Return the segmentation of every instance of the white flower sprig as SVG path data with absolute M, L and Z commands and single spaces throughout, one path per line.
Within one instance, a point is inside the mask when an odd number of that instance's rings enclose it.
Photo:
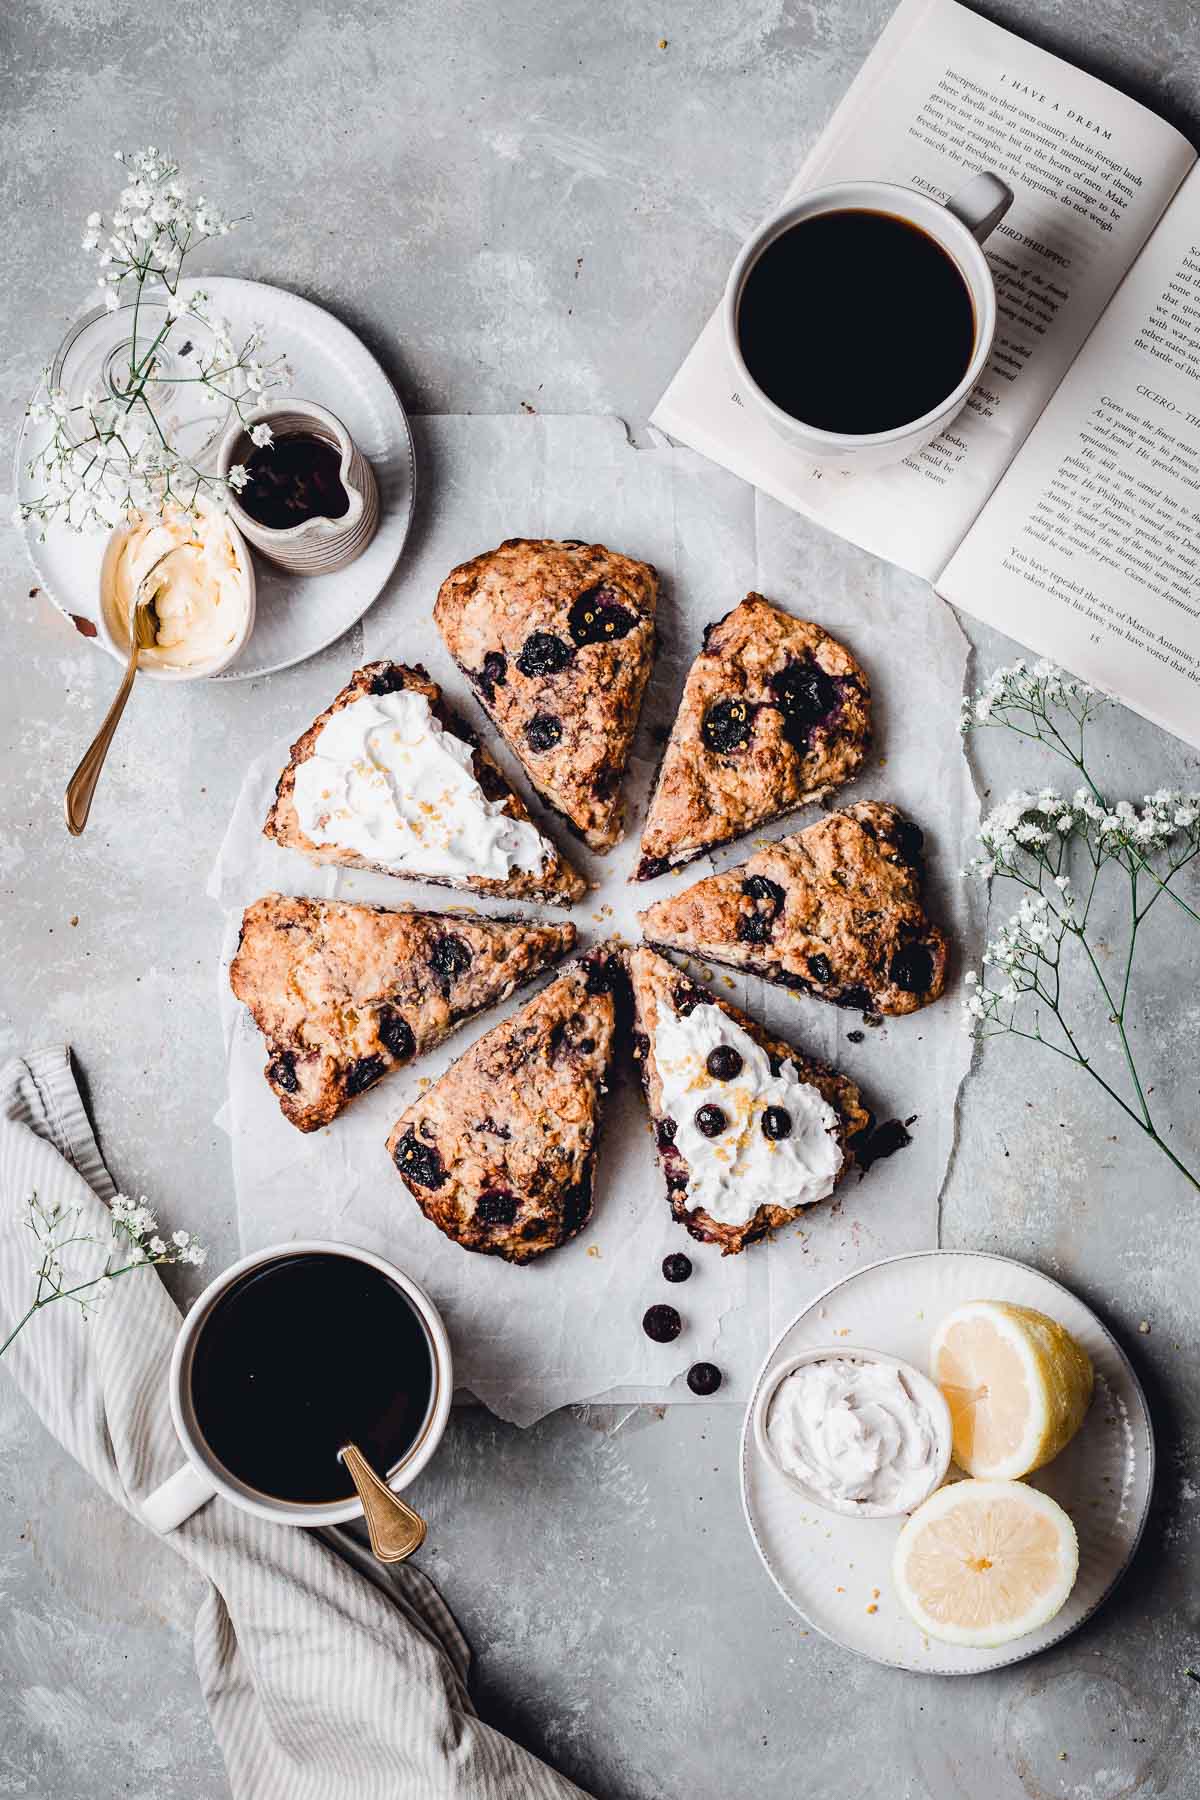
M 0 1344 L 0 1357 L 38 1311 L 57 1300 L 72 1299 L 85 1319 L 94 1314 L 110 1292 L 114 1281 L 138 1268 L 179 1264 L 202 1265 L 207 1253 L 194 1235 L 178 1229 L 168 1239 L 160 1235 L 158 1222 L 143 1196 L 136 1203 L 123 1194 L 116 1195 L 109 1206 L 111 1222 L 109 1236 L 78 1230 L 82 1209 L 43 1205 L 36 1192 L 29 1197 L 27 1224 L 37 1248 L 30 1266 L 36 1285 L 31 1303 Z
M 1106 699 L 1044 661 L 1030 670 L 1022 663 L 995 672 L 982 689 L 963 703 L 963 731 L 998 724 L 1041 743 L 1077 767 L 1085 782 L 1068 796 L 1053 787 L 1012 793 L 980 824 L 982 855 L 972 858 L 963 874 L 1011 881 L 1023 890 L 1017 908 L 985 947 L 983 973 L 967 973 L 964 1006 L 968 1027 L 978 1038 L 1009 1035 L 1040 1044 L 1085 1070 L 1198 1190 L 1200 1182 L 1160 1136 L 1133 1054 L 1127 1025 L 1137 934 L 1151 908 L 1165 895 L 1199 924 L 1200 916 L 1174 888 L 1174 880 L 1200 853 L 1200 794 L 1160 788 L 1136 805 L 1124 799 L 1109 805 L 1088 773 L 1085 761 L 1085 726 Z M 1130 1084 L 1124 1093 L 1100 1070 L 1085 1043 L 1078 1015 L 1069 1008 L 1068 972 L 1073 952 L 1098 987 L 1117 1035 Z M 1127 941 L 1114 967 L 1109 955 L 1111 930 L 1102 939 L 1094 924 L 1097 895 L 1104 871 L 1116 871 L 1128 896 Z
M 42 389 L 27 409 L 29 423 L 50 428 L 26 469 L 41 491 L 15 509 L 15 523 L 37 522 L 41 537 L 55 520 L 79 531 L 108 527 L 130 510 L 158 516 L 167 505 L 193 512 L 202 500 L 221 508 L 228 490 L 244 484 L 244 470 L 237 464 L 225 481 L 193 460 L 178 444 L 180 390 L 195 386 L 202 402 L 233 407 L 241 419 L 259 406 L 265 395 L 288 384 L 291 375 L 282 356 L 263 360 L 261 326 L 238 338 L 228 320 L 211 312 L 208 294 L 198 289 L 186 297 L 178 291 L 184 260 L 196 248 L 235 229 L 243 221 L 227 217 L 202 195 L 192 196 L 176 162 L 152 146 L 134 155 L 115 153 L 128 179 L 109 218 L 96 210 L 87 216 L 81 247 L 97 257 L 99 287 L 110 312 L 131 301 L 128 353 L 103 390 L 87 390 L 74 402 L 45 375 Z

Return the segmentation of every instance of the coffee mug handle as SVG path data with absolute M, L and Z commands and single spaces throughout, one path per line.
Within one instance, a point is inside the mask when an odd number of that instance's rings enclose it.
M 984 241 L 1009 209 L 1014 199 L 1013 191 L 996 175 L 987 172 L 976 175 L 966 187 L 946 201 L 947 210 L 960 220 L 980 243 Z
M 141 1517 L 151 1528 L 161 1533 L 172 1531 L 215 1496 L 217 1490 L 213 1484 L 195 1470 L 191 1464 L 186 1464 L 151 1493 L 141 1504 Z

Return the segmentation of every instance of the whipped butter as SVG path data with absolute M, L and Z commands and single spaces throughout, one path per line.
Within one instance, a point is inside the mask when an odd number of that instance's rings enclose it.
M 803 1081 L 790 1059 L 773 1075 L 769 1057 L 747 1032 L 714 1005 L 705 1002 L 684 1016 L 662 1010 L 654 1036 L 654 1056 L 662 1086 L 662 1113 L 675 1121 L 674 1144 L 688 1163 L 688 1206 L 701 1208 L 720 1224 L 739 1225 L 748 1222 L 763 1203 L 794 1209 L 823 1199 L 832 1193 L 844 1158 L 836 1137 L 837 1115 L 814 1086 Z M 710 1073 L 708 1058 L 718 1047 L 735 1051 L 741 1066 L 731 1078 L 721 1079 Z M 712 1106 L 720 1109 L 726 1124 L 711 1136 L 697 1122 L 697 1113 Z
M 153 597 L 157 622 L 155 641 L 142 654 L 152 664 L 183 670 L 199 669 L 224 657 L 243 629 L 248 609 L 247 573 L 225 517 L 214 511 L 196 515 L 169 508 L 160 519 L 138 518 L 123 537 L 111 578 L 112 603 L 126 644 L 131 607 L 144 580 L 144 594 Z
M 292 797 L 301 828 L 312 843 L 346 848 L 374 865 L 452 881 L 469 877 L 504 880 L 517 871 L 540 876 L 553 850 L 532 823 L 507 816 L 500 801 L 488 800 L 473 773 L 471 746 L 442 727 L 424 694 L 403 690 L 376 696 L 366 695 L 333 713 L 325 722 L 308 757 L 298 765 Z
M 780 1469 L 799 1480 L 818 1499 L 846 1509 L 860 1504 L 865 1510 L 906 1511 L 919 1506 L 939 1480 L 944 1464 L 944 1426 L 901 1368 L 863 1357 L 831 1356 L 798 1366 L 783 1379 L 772 1398 L 766 1422 L 766 1437 Z

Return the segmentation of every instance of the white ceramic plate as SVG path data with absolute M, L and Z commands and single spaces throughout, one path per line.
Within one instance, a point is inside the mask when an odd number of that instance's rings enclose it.
M 1147 1516 L 1154 1474 L 1154 1439 L 1146 1401 L 1130 1363 L 1107 1330 L 1082 1302 L 1054 1280 L 1017 1262 L 984 1253 L 932 1251 L 887 1259 L 854 1272 L 811 1302 L 777 1340 L 755 1382 L 740 1447 L 743 1507 L 759 1556 L 785 1599 L 820 1633 L 870 1659 L 919 1673 L 973 1674 L 1023 1660 L 1073 1631 L 1104 1601 L 1132 1559 Z M 1098 1374 L 1095 1397 L 1084 1426 L 1066 1450 L 1031 1480 L 1065 1507 L 1076 1525 L 1080 1550 L 1079 1580 L 1064 1608 L 1045 1628 L 999 1650 L 952 1647 L 924 1637 L 893 1593 L 890 1575 L 891 1554 L 903 1520 L 849 1520 L 810 1506 L 759 1456 L 749 1425 L 757 1393 L 771 1369 L 808 1346 L 833 1342 L 850 1352 L 856 1344 L 886 1351 L 928 1370 L 928 1342 L 941 1316 L 975 1298 L 1010 1300 L 1034 1307 L 1059 1320 L 1086 1349 Z
M 260 323 L 265 329 L 265 353 L 285 353 L 295 373 L 291 393 L 317 402 L 337 414 L 372 463 L 380 489 L 381 517 L 378 531 L 363 555 L 346 569 L 321 577 L 293 577 L 256 555 L 257 608 L 254 632 L 242 652 L 215 680 L 232 680 L 264 675 L 305 660 L 339 637 L 359 620 L 382 591 L 397 564 L 407 538 L 414 502 L 414 453 L 408 421 L 399 398 L 380 365 L 346 326 L 312 302 L 268 285 L 228 277 L 212 277 L 183 286 L 202 286 L 211 296 L 213 312 L 227 314 L 238 332 Z M 25 527 L 27 546 L 40 585 L 59 609 L 86 627 L 97 619 L 99 570 L 106 540 L 104 533 L 80 537 L 60 527 L 51 528 L 43 544 L 30 524 Z M 24 467 L 29 457 L 26 425 L 16 449 L 15 489 L 18 500 L 32 495 Z

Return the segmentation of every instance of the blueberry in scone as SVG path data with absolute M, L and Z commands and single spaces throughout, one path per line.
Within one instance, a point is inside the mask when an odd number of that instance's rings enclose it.
M 662 760 L 643 835 L 637 880 L 650 879 L 801 805 L 823 797 L 855 773 L 863 761 L 870 738 L 871 700 L 868 678 L 851 653 L 816 624 L 799 620 L 753 592 L 705 633 L 704 644 L 689 673 L 676 720 Z
M 256 900 L 244 912 L 239 945 L 229 970 L 232 990 L 248 1007 L 268 1046 L 266 1075 L 286 1118 L 304 1132 L 329 1124 L 355 1096 L 375 1084 L 385 1073 L 434 1047 L 471 1016 L 498 1003 L 574 947 L 575 926 L 512 919 L 496 920 L 285 896 L 275 893 Z
M 440 587 L 433 617 L 454 659 L 469 678 L 480 701 L 525 768 L 535 787 L 593 850 L 606 851 L 622 837 L 622 782 L 654 653 L 658 578 L 654 568 L 603 547 L 574 541 L 512 539 L 454 569 Z
M 474 732 L 445 707 L 440 690 L 423 668 L 381 660 L 361 668 L 295 744 L 263 833 L 317 863 L 334 863 L 494 896 L 569 905 L 584 894 L 587 885 L 531 820 L 527 810 Z
M 745 970 L 774 983 L 809 992 L 836 1005 L 891 1015 L 908 1014 L 940 997 L 945 984 L 948 950 L 945 934 L 929 920 L 922 903 L 922 832 L 892 804 L 864 801 L 830 814 L 810 827 L 761 847 L 747 862 L 654 903 L 639 916 L 646 942 L 696 955 L 709 962 Z
M 596 1145 L 626 978 L 619 959 L 608 946 L 600 946 L 581 959 L 510 1018 L 489 1030 L 399 1118 L 388 1140 L 388 1153 L 424 1215 L 464 1248 L 525 1264 L 580 1232 L 591 1213 Z
M 642 947 L 627 954 L 634 1012 L 634 1054 L 655 1128 L 656 1141 L 672 1213 L 697 1240 L 720 1245 L 723 1254 L 733 1254 L 831 1194 L 855 1162 L 854 1142 L 872 1123 L 856 1086 L 842 1075 L 765 1032 L 755 1021 L 696 983 L 656 952 Z

